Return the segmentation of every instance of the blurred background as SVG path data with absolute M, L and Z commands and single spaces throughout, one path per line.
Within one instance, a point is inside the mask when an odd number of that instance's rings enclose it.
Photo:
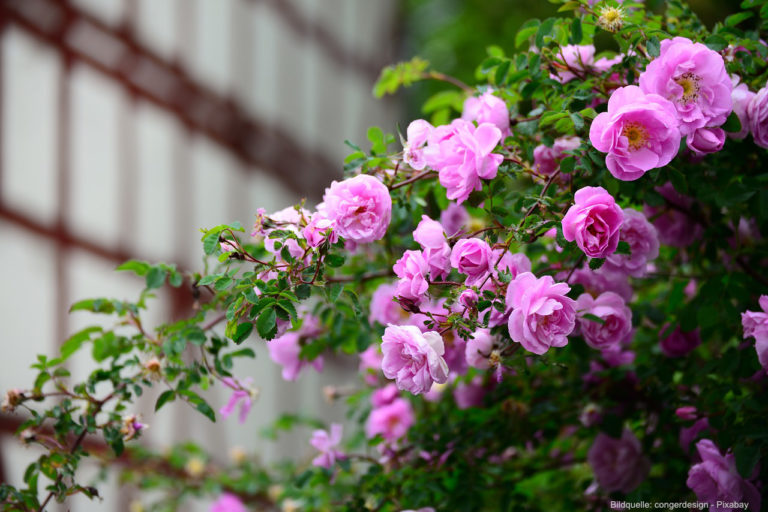
M 376 125 L 391 133 L 421 114 L 415 106 L 443 84 L 420 84 L 398 97 L 375 100 L 370 91 L 382 66 L 420 54 L 437 68 L 473 84 L 475 67 L 491 43 L 513 52 L 514 33 L 527 18 L 553 15 L 556 6 L 537 0 L 0 0 L 0 275 L 6 291 L 0 297 L 0 332 L 3 354 L 0 364 L 0 391 L 31 385 L 35 374 L 29 367 L 39 352 L 54 355 L 69 333 L 99 320 L 85 314 L 67 314 L 68 305 L 87 296 L 135 299 L 144 284 L 140 278 L 113 272 L 117 264 L 129 259 L 173 262 L 190 271 L 202 269 L 199 228 L 237 220 L 250 227 L 257 207 L 272 212 L 305 198 L 313 206 L 327 185 L 341 176 L 346 139 L 364 146 L 366 127 Z M 344 407 L 324 402 L 321 387 L 355 385 L 355 360 L 328 360 L 323 375 L 308 371 L 295 383 L 284 383 L 262 344 L 253 339 L 259 356 L 252 363 L 239 363 L 237 375 L 254 377 L 262 395 L 244 426 L 232 419 L 211 424 L 182 406 L 167 406 L 157 418 L 151 413 L 156 396 L 146 396 L 138 406 L 150 428 L 142 441 L 156 450 L 187 439 L 199 441 L 223 458 L 235 447 L 257 452 L 267 462 L 283 457 L 303 458 L 310 454 L 306 432 L 267 443 L 258 433 L 282 412 L 292 411 L 336 421 L 344 415 Z M 12 439 L 21 415 L 0 415 L 0 480 L 19 484 L 25 466 L 38 454 Z M 150 309 L 149 326 L 187 315 L 193 301 L 189 289 L 161 293 Z M 129 510 L 135 491 L 115 484 L 113 476 L 102 503 L 76 500 L 59 510 Z M 704 20 L 710 22 L 738 5 L 704 0 L 693 2 Z M 88 356 L 69 360 L 69 369 L 76 376 L 91 370 Z M 216 410 L 226 401 L 228 394 L 219 389 L 206 396 Z

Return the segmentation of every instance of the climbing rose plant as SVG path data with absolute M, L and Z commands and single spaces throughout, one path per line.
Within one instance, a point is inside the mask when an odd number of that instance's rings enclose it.
M 317 207 L 302 203 L 271 214 L 259 208 L 252 230 L 235 223 L 203 230 L 206 273 L 181 272 L 174 265 L 129 261 L 118 268 L 144 277 L 147 287 L 136 302 L 108 299 L 82 300 L 71 308 L 115 318 L 115 328 L 87 327 L 67 339 L 56 358 L 39 355 L 33 386 L 6 391 L 3 410 L 24 416 L 18 438 L 44 451 L 23 473 L 23 486 L 0 485 L 3 510 L 41 510 L 78 492 L 97 499 L 99 485 L 82 481 L 79 463 L 95 455 L 86 441 L 100 438 L 109 448 L 98 457 L 107 467 L 119 460 L 122 481 L 149 491 L 140 510 L 184 510 L 187 503 L 205 498 L 217 512 L 272 509 L 353 511 L 606 510 L 615 502 L 686 503 L 695 508 L 759 510 L 768 481 L 766 418 L 768 399 L 768 174 L 765 149 L 768 145 L 768 1 L 744 0 L 741 11 L 708 30 L 684 2 L 670 0 L 661 15 L 647 12 L 641 3 L 558 1 L 560 17 L 528 21 L 516 36 L 517 50 L 490 47 L 472 87 L 432 69 L 420 58 L 385 69 L 374 91 L 379 96 L 424 79 L 442 80 L 449 87 L 424 104 L 425 119 L 412 119 L 399 137 L 371 127 L 368 150 L 351 143 L 343 180 L 330 183 Z M 329 356 L 359 359 L 360 377 L 356 388 L 326 388 L 327 399 L 347 402 L 349 415 L 328 426 L 298 414 L 280 417 L 271 432 L 306 426 L 308 459 L 267 467 L 243 452 L 228 461 L 191 443 L 157 454 L 136 443 L 149 424 L 162 422 L 164 404 L 183 400 L 210 420 L 242 421 L 260 405 L 249 376 L 238 373 L 237 359 L 252 356 L 262 343 L 286 381 L 322 368 Z M 190 289 L 197 307 L 191 317 L 149 331 L 142 322 L 155 290 L 166 285 Z M 66 359 L 87 347 L 97 368 L 83 380 L 65 370 Z M 161 389 L 152 418 L 135 415 L 136 398 L 155 386 Z M 227 403 L 209 404 L 200 392 L 217 385 L 232 393 Z

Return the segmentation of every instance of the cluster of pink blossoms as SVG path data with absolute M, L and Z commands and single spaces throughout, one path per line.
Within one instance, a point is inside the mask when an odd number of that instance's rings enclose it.
M 743 335 L 745 339 L 750 338 L 754 338 L 755 342 L 755 346 L 760 364 L 768 371 L 768 295 L 762 295 L 759 300 L 759 304 L 762 310 L 758 312 L 751 311 L 747 311 L 742 314 Z

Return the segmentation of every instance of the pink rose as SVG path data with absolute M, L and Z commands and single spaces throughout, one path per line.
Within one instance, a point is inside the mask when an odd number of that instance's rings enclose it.
M 679 439 L 679 443 L 682 449 L 687 453 L 688 453 L 691 443 L 701 434 L 711 429 L 707 418 L 700 418 L 689 427 L 680 428 Z
M 450 203 L 446 209 L 441 214 L 440 220 L 445 232 L 449 236 L 453 236 L 461 231 L 469 220 L 469 215 L 465 207 L 455 203 Z
M 484 385 L 482 376 L 477 375 L 468 382 L 459 382 L 453 390 L 453 396 L 458 409 L 464 410 L 473 407 L 479 407 L 483 405 L 483 400 L 488 391 L 488 387 Z
M 567 283 L 555 283 L 551 276 L 536 277 L 531 273 L 527 272 L 519 275 L 508 285 L 506 296 L 506 308 L 513 308 L 507 324 L 512 340 L 523 345 L 526 350 L 538 354 L 543 354 L 551 347 L 561 347 L 566 345 L 568 341 L 567 336 L 573 331 L 576 321 L 575 302 L 565 295 L 571 290 Z
M 264 248 L 281 261 L 281 256 L 282 246 L 278 250 L 275 246 L 276 239 L 270 238 L 270 234 L 277 229 L 290 231 L 299 235 L 299 230 L 298 226 L 301 221 L 302 216 L 308 217 L 310 213 L 305 210 L 298 211 L 293 207 L 288 207 L 267 216 L 261 213 L 252 236 L 260 235 L 264 237 Z M 304 254 L 304 250 L 296 239 L 288 238 L 282 244 L 287 248 L 292 257 L 298 259 Z
M 585 266 L 581 268 L 576 269 L 571 276 L 569 283 L 574 284 L 580 284 L 584 287 L 586 292 L 593 295 L 598 295 L 609 290 L 620 295 L 627 303 L 631 300 L 634 293 L 626 274 L 603 268 L 594 271 Z M 563 272 L 556 275 L 556 279 L 565 279 L 569 272 Z
M 431 124 L 424 120 L 420 119 L 411 122 L 408 127 L 406 132 L 407 140 L 404 145 L 403 160 L 415 170 L 422 170 L 426 167 L 426 162 L 423 154 L 423 150 L 429 136 L 434 128 Z
M 583 187 L 575 193 L 575 204 L 571 206 L 562 220 L 563 234 L 566 240 L 571 241 L 575 240 L 579 248 L 588 256 L 594 258 L 604 258 L 614 253 L 618 245 L 620 234 L 620 229 L 623 223 L 623 212 L 609 193 L 601 187 Z
M 420 244 L 423 249 L 423 254 L 428 264 L 430 277 L 434 280 L 445 276 L 450 273 L 450 261 L 451 249 L 447 241 L 441 224 L 423 214 L 422 219 L 414 232 L 413 236 L 415 241 Z
M 358 371 L 363 374 L 366 383 L 372 386 L 376 385 L 378 381 L 378 377 L 381 367 L 382 355 L 380 351 L 380 346 L 376 343 L 371 345 L 364 351 L 359 354 L 359 362 Z
M 636 86 L 627 86 L 614 90 L 608 102 L 608 111 L 600 114 L 594 119 L 590 128 L 590 141 L 597 150 L 607 154 L 606 165 L 611 174 L 616 178 L 623 181 L 632 181 L 641 177 L 648 170 L 665 166 L 674 158 L 678 151 L 681 138 L 674 106 L 671 102 L 656 94 L 646 94 Z
M 744 340 L 752 336 L 756 342 L 755 346 L 759 362 L 768 371 L 768 295 L 762 295 L 759 299 L 759 304 L 762 310 L 761 312 L 747 311 L 741 314 Z
M 382 407 L 390 404 L 399 397 L 399 391 L 396 385 L 391 383 L 384 387 L 374 391 L 371 396 L 371 402 L 374 408 Z
M 698 157 L 708 154 L 718 152 L 723 148 L 726 136 L 725 131 L 720 128 L 699 128 L 687 137 L 686 142 L 687 147 Z
M 551 148 L 543 144 L 536 147 L 533 152 L 535 169 L 538 173 L 546 176 L 550 176 L 556 172 L 559 167 L 559 163 L 567 156 L 564 152 L 574 150 L 580 146 L 582 140 L 578 137 L 570 136 L 556 139 Z
M 670 325 L 666 324 L 659 333 L 661 339 L 660 344 L 660 349 L 665 356 L 673 358 L 678 357 L 682 357 L 686 355 L 696 348 L 701 342 L 699 335 L 698 329 L 690 332 L 683 332 L 679 326 L 670 331 Z
M 341 442 L 343 426 L 335 423 L 330 426 L 330 433 L 324 430 L 315 430 L 310 440 L 310 444 L 321 453 L 311 461 L 313 465 L 327 469 L 331 469 L 334 465 L 336 461 L 345 457 L 343 453 L 336 449 Z
M 579 324 L 581 333 L 586 343 L 593 348 L 603 350 L 617 345 L 630 334 L 632 327 L 632 313 L 620 296 L 612 292 L 605 292 L 595 299 L 588 292 L 579 296 L 575 303 L 576 310 L 579 315 Z M 599 318 L 604 323 L 583 316 L 587 314 Z
M 750 132 L 750 119 L 748 111 L 749 104 L 756 95 L 756 93 L 750 91 L 747 85 L 743 83 L 739 83 L 739 77 L 733 74 L 732 79 L 734 87 L 731 95 L 733 104 L 733 110 L 736 114 L 741 124 L 741 131 L 733 133 L 728 133 L 728 136 L 735 139 L 744 139 Z
M 749 121 L 749 129 L 754 139 L 755 144 L 763 148 L 768 148 L 768 87 L 762 87 L 750 101 L 747 107 L 747 114 Z
M 395 264 L 393 267 L 394 272 L 400 279 L 397 284 L 397 296 L 408 300 L 418 304 L 424 299 L 429 286 L 427 279 L 429 268 L 428 263 L 421 251 L 407 250 L 404 254 Z
M 469 239 L 461 239 L 453 247 L 450 259 L 451 266 L 457 269 L 461 273 L 467 275 L 466 282 L 466 286 L 472 286 L 481 282 L 487 278 L 492 272 L 494 263 L 492 250 L 488 243 L 483 240 L 475 238 Z
M 382 369 L 385 376 L 390 379 L 396 379 L 396 383 L 399 389 L 408 391 L 417 395 L 429 391 L 434 382 L 445 383 L 448 377 L 448 367 L 446 361 L 442 357 L 445 352 L 445 347 L 441 336 L 437 332 L 431 331 L 423 333 L 415 326 L 399 326 L 391 325 L 386 328 L 381 346 L 383 354 Z
M 690 468 L 686 484 L 696 495 L 699 501 L 709 503 L 709 510 L 716 512 L 724 512 L 736 509 L 727 506 L 727 503 L 742 502 L 748 502 L 750 510 L 760 510 L 760 494 L 753 484 L 741 477 L 737 472 L 734 455 L 730 452 L 723 456 L 715 444 L 710 439 L 701 439 L 696 446 L 702 461 Z
M 605 264 L 605 269 L 621 272 L 637 277 L 645 276 L 649 262 L 659 256 L 659 243 L 657 231 L 641 212 L 626 207 L 623 211 L 624 218 L 620 233 L 620 241 L 626 241 L 630 248 L 630 254 L 621 254 L 615 253 L 607 257 Z
M 690 135 L 700 128 L 721 126 L 733 109 L 731 95 L 733 84 L 726 71 L 722 56 L 704 45 L 682 37 L 675 37 L 661 42 L 661 48 L 659 57 L 651 61 L 639 78 L 640 87 L 644 93 L 659 95 L 672 102 L 680 122 L 679 128 L 682 135 Z
M 402 398 L 398 398 L 386 405 L 375 408 L 371 411 L 365 426 L 366 436 L 372 438 L 379 434 L 388 442 L 394 442 L 405 436 L 415 421 L 414 413 L 409 402 Z
M 457 300 L 460 305 L 468 309 L 471 309 L 476 307 L 478 299 L 478 294 L 474 290 L 470 288 L 462 291 Z
M 492 91 L 487 91 L 478 97 L 473 96 L 466 99 L 464 103 L 463 110 L 462 119 L 469 121 L 474 121 L 479 125 L 485 123 L 489 123 L 495 125 L 501 132 L 502 136 L 506 136 L 510 134 L 510 114 L 506 104 L 503 100 L 493 95 Z
M 491 365 L 489 361 L 489 357 L 493 349 L 494 343 L 493 337 L 488 329 L 480 329 L 475 330 L 472 338 L 467 341 L 465 348 L 465 355 L 467 364 L 472 367 L 479 369 L 488 369 Z
M 302 369 L 306 366 L 311 364 L 318 372 L 322 372 L 323 368 L 323 359 L 321 355 L 310 362 L 300 359 L 301 344 L 300 343 L 302 336 L 300 332 L 289 332 L 280 337 L 268 342 L 267 345 L 270 357 L 275 362 L 283 366 L 282 375 L 283 379 L 287 381 L 295 381 Z
M 471 122 L 461 119 L 456 119 L 449 125 L 439 126 L 430 134 L 428 145 L 424 152 L 427 165 L 438 171 L 439 182 L 447 189 L 447 199 L 455 200 L 460 204 L 467 199 L 472 191 L 482 191 L 481 179 L 492 179 L 496 176 L 498 167 L 503 160 L 503 155 L 491 153 L 502 138 L 501 131 L 495 125 L 488 123 L 481 124 L 476 128 Z
M 392 204 L 388 189 L 383 183 L 373 176 L 362 174 L 339 182 L 335 181 L 327 188 L 323 197 L 323 213 L 329 219 L 335 222 L 338 233 L 341 237 L 356 243 L 366 243 L 381 239 L 386 232 L 390 222 Z
M 638 487 L 648 474 L 650 469 L 650 462 L 642 453 L 640 442 L 631 431 L 625 428 L 620 439 L 613 438 L 603 433 L 599 433 L 588 452 L 587 459 L 593 470 L 601 488 L 608 492 L 620 491 L 626 493 L 630 492 Z
M 643 207 L 646 217 L 654 219 L 652 222 L 657 231 L 661 243 L 676 247 L 685 247 L 701 236 L 702 229 L 685 211 L 689 210 L 693 203 L 693 199 L 679 194 L 669 181 L 668 182 L 662 186 L 654 189 L 671 205 L 663 208 L 647 206 Z
M 310 247 L 317 247 L 327 240 L 331 244 L 338 242 L 338 234 L 336 230 L 335 222 L 329 219 L 321 212 L 317 212 L 312 217 L 310 221 L 301 233 Z
M 253 378 L 246 378 L 241 382 L 233 378 L 226 377 L 221 380 L 223 384 L 233 390 L 232 394 L 229 400 L 219 411 L 224 419 L 228 418 L 234 411 L 235 407 L 240 404 L 239 418 L 239 423 L 243 424 L 247 417 L 257 396 L 257 391 L 251 388 Z
M 518 275 L 525 272 L 531 272 L 531 268 L 532 268 L 530 260 L 524 253 L 513 253 L 509 251 L 503 251 L 503 249 L 493 249 L 493 255 L 492 262 L 499 261 L 494 271 L 494 275 L 498 276 L 498 272 L 503 271 L 509 273 L 513 279 Z
M 389 324 L 400 324 L 404 319 L 404 311 L 394 299 L 397 294 L 398 284 L 388 283 L 384 283 L 377 288 L 372 295 L 370 306 L 369 322 L 376 322 L 385 326 Z
M 591 69 L 594 64 L 595 47 L 592 45 L 567 45 L 560 48 L 560 53 L 556 55 L 563 63 L 567 69 L 558 70 L 557 76 L 552 77 L 562 83 L 566 83 L 579 76 L 584 77 L 584 71 Z M 581 72 L 577 76 L 577 72 Z
M 221 494 L 217 500 L 211 505 L 210 512 L 248 512 L 248 510 L 242 501 L 238 497 L 233 494 L 225 492 Z

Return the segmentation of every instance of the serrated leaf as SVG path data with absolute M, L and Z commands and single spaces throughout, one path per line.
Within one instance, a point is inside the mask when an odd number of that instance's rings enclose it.
M 259 336 L 266 340 L 270 340 L 275 337 L 277 330 L 277 315 L 274 308 L 270 307 L 262 312 L 257 319 L 256 326 Z
M 175 391 L 171 390 L 166 390 L 159 396 L 156 402 L 154 410 L 157 411 L 167 403 L 168 403 L 176 399 L 176 395 Z
M 249 337 L 253 330 L 253 324 L 250 322 L 243 322 L 238 325 L 232 338 L 232 339 L 235 344 L 239 344 L 246 340 Z
M 593 270 L 596 270 L 600 268 L 604 264 L 605 260 L 604 258 L 591 258 L 589 262 L 589 268 Z

